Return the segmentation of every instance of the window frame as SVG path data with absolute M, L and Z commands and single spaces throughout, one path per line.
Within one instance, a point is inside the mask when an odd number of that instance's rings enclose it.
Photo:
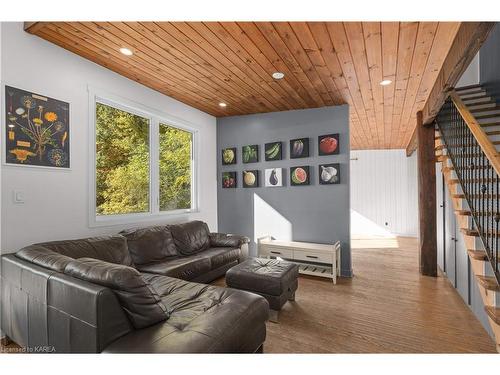
M 163 112 L 148 107 L 128 99 L 112 94 L 100 89 L 88 87 L 89 97 L 89 199 L 89 227 L 110 226 L 123 224 L 138 223 L 156 218 L 176 216 L 199 212 L 199 170 L 198 165 L 199 159 L 198 155 L 199 149 L 198 145 L 199 133 L 194 124 Z M 96 198 L 97 194 L 96 179 L 96 103 L 105 105 L 149 119 L 149 212 L 106 215 L 97 215 Z M 160 199 L 159 157 L 160 147 L 159 143 L 160 133 L 160 124 L 173 127 L 191 133 L 192 137 L 191 146 L 191 208 L 160 211 Z

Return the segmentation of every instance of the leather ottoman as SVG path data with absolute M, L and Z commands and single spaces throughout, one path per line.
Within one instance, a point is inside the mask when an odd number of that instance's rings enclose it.
M 294 300 L 296 291 L 298 286 L 298 266 L 292 263 L 275 259 L 251 258 L 229 269 L 226 274 L 226 283 L 228 287 L 252 292 L 260 295 L 268 300 L 270 308 L 270 321 L 278 322 L 278 313 L 287 300 Z

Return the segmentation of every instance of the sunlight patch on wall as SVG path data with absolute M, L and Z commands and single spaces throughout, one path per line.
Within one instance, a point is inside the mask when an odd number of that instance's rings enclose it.
M 254 193 L 254 237 L 255 243 L 259 237 L 260 238 L 269 235 L 276 239 L 283 240 L 292 240 L 292 223 L 287 219 L 274 208 L 260 197 L 260 196 Z
M 389 231 L 383 227 L 354 210 L 351 208 L 351 237 L 354 238 L 359 237 L 361 238 L 365 236 L 374 237 L 378 237 L 395 238 L 395 236 Z

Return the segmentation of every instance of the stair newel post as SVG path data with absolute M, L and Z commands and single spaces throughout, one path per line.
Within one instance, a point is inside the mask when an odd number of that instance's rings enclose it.
M 436 217 L 436 188 L 434 123 L 424 125 L 422 112 L 420 110 L 417 114 L 418 163 L 418 182 L 419 216 L 419 265 L 420 273 L 423 275 L 437 277 L 437 240 Z

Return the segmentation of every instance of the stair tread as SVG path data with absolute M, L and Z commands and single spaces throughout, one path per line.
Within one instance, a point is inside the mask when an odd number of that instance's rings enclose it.
M 500 135 L 500 130 L 495 130 L 497 131 L 488 131 L 487 130 L 486 135 L 491 136 L 496 135 Z
M 471 216 L 471 211 L 463 209 L 459 209 L 455 210 L 455 211 L 457 215 L 467 216 Z
M 456 93 L 457 92 L 461 92 L 466 91 L 471 89 L 480 88 L 482 89 L 482 86 L 479 84 L 471 84 L 473 85 L 460 86 L 462 87 L 455 88 Z
M 461 193 L 455 193 L 457 194 L 452 194 L 452 197 L 455 198 L 460 198 L 465 199 L 465 194 Z M 472 198 L 481 198 L 484 196 L 481 194 L 470 194 L 469 197 Z M 488 197 L 493 198 L 499 198 L 500 196 L 500 195 L 496 194 L 484 194 Z
M 481 285 L 486 289 L 489 290 L 496 291 L 500 291 L 500 286 L 497 281 L 495 277 L 491 276 L 489 276 L 477 275 L 476 277 Z
M 471 103 L 466 105 L 469 110 L 471 113 L 484 111 L 485 112 L 492 110 L 495 110 L 500 109 L 500 106 L 495 102 L 478 102 L 474 103 Z
M 485 261 L 489 260 L 488 259 L 486 252 L 487 251 L 481 250 L 469 249 L 468 252 L 471 258 L 478 260 Z
M 463 102 L 467 102 L 482 99 L 487 99 L 491 101 L 493 101 L 490 95 L 489 95 L 485 92 L 482 93 L 478 95 L 476 95 L 468 96 L 470 97 L 461 98 Z
M 488 315 L 496 324 L 500 325 L 500 308 L 499 308 L 492 306 L 485 306 L 485 310 Z
M 469 182 L 496 182 L 496 180 L 494 179 L 488 178 L 483 179 L 479 178 L 481 179 L 471 179 L 466 181 Z M 450 183 L 456 184 L 461 182 L 457 179 L 450 179 Z
M 500 126 L 500 121 L 493 121 L 495 122 L 479 123 L 479 125 L 483 127 L 487 127 Z
M 460 228 L 461 232 L 469 236 L 478 237 L 479 235 L 478 231 L 474 229 L 464 228 Z M 489 235 L 494 235 L 496 234 L 490 231 L 489 230 Z M 495 235 L 497 236 L 495 237 L 500 237 L 500 233 L 499 233 Z
M 488 119 L 500 117 L 500 114 L 496 113 L 491 114 L 477 115 L 474 116 L 476 120 Z
M 496 105 L 494 106 L 485 108 L 469 109 L 469 112 L 473 113 L 490 112 L 496 111 L 500 111 L 500 105 Z M 500 112 L 497 114 L 500 115 Z

